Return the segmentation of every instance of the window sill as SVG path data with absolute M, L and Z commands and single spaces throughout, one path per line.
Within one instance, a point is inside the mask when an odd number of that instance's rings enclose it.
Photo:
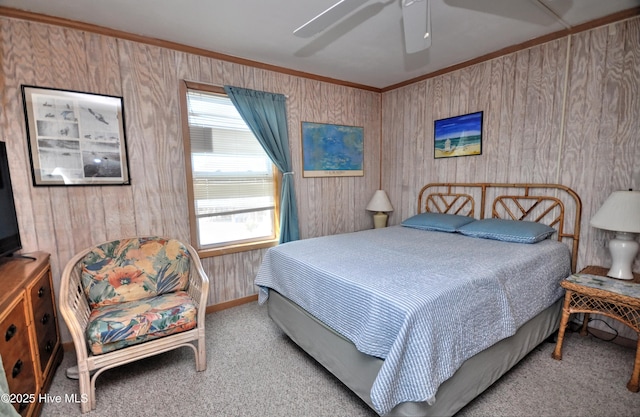
M 230 245 L 207 249 L 198 250 L 198 255 L 202 258 L 212 257 L 225 255 L 240 252 L 255 250 L 273 247 L 278 245 L 279 241 L 278 239 L 272 239 L 270 240 Z

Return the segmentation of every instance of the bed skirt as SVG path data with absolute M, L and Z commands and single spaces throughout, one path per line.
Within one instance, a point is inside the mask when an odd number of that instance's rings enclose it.
M 561 314 L 562 298 L 526 323 L 511 337 L 504 339 L 466 361 L 451 378 L 438 387 L 435 404 L 429 405 L 425 402 L 408 402 L 397 405 L 387 416 L 446 416 L 454 414 L 480 394 L 522 359 L 526 355 L 558 329 Z M 269 316 L 292 340 L 327 369 L 371 407 L 370 390 L 384 360 L 360 353 L 349 340 L 338 334 L 291 301 L 271 289 L 268 304 Z

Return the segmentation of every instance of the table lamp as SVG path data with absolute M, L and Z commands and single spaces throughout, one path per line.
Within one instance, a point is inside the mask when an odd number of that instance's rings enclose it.
M 615 232 L 615 237 L 609 241 L 609 248 L 612 259 L 612 265 L 607 274 L 610 277 L 627 280 L 633 280 L 632 266 L 640 245 L 636 240 L 637 235 L 640 231 L 640 191 L 616 191 L 611 194 L 589 223 L 594 227 Z
M 390 212 L 394 210 L 389 199 L 385 191 L 383 190 L 377 190 L 368 204 L 365 210 L 376 212 L 373 216 L 374 220 L 374 228 L 381 228 L 386 227 L 388 216 L 385 212 Z

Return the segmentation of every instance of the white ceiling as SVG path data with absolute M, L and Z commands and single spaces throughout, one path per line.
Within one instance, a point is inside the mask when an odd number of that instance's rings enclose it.
M 383 88 L 455 65 L 486 54 L 624 10 L 640 6 L 639 0 L 431 0 L 432 26 L 432 46 L 424 51 L 408 55 L 404 51 L 401 0 L 370 0 L 323 32 L 307 39 L 292 35 L 294 30 L 339 0 L 54 0 L 0 0 L 0 5 L 107 27 L 140 35 L 174 42 L 240 58 L 375 88 Z

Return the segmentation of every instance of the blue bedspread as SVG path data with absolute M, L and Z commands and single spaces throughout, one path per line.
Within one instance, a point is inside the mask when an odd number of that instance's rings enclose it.
M 566 245 L 550 240 L 531 245 L 467 237 L 454 233 L 433 232 L 395 226 L 385 228 L 290 242 L 268 250 L 254 282 L 260 287 L 259 302 L 265 303 L 270 287 L 293 301 L 352 342 L 363 353 L 385 359 L 371 391 L 372 404 L 379 414 L 386 414 L 397 404 L 408 401 L 426 401 L 433 404 L 438 386 L 454 374 L 464 361 L 502 339 L 514 334 L 517 328 L 560 298 L 563 292 L 558 282 L 570 275 L 570 251 Z

